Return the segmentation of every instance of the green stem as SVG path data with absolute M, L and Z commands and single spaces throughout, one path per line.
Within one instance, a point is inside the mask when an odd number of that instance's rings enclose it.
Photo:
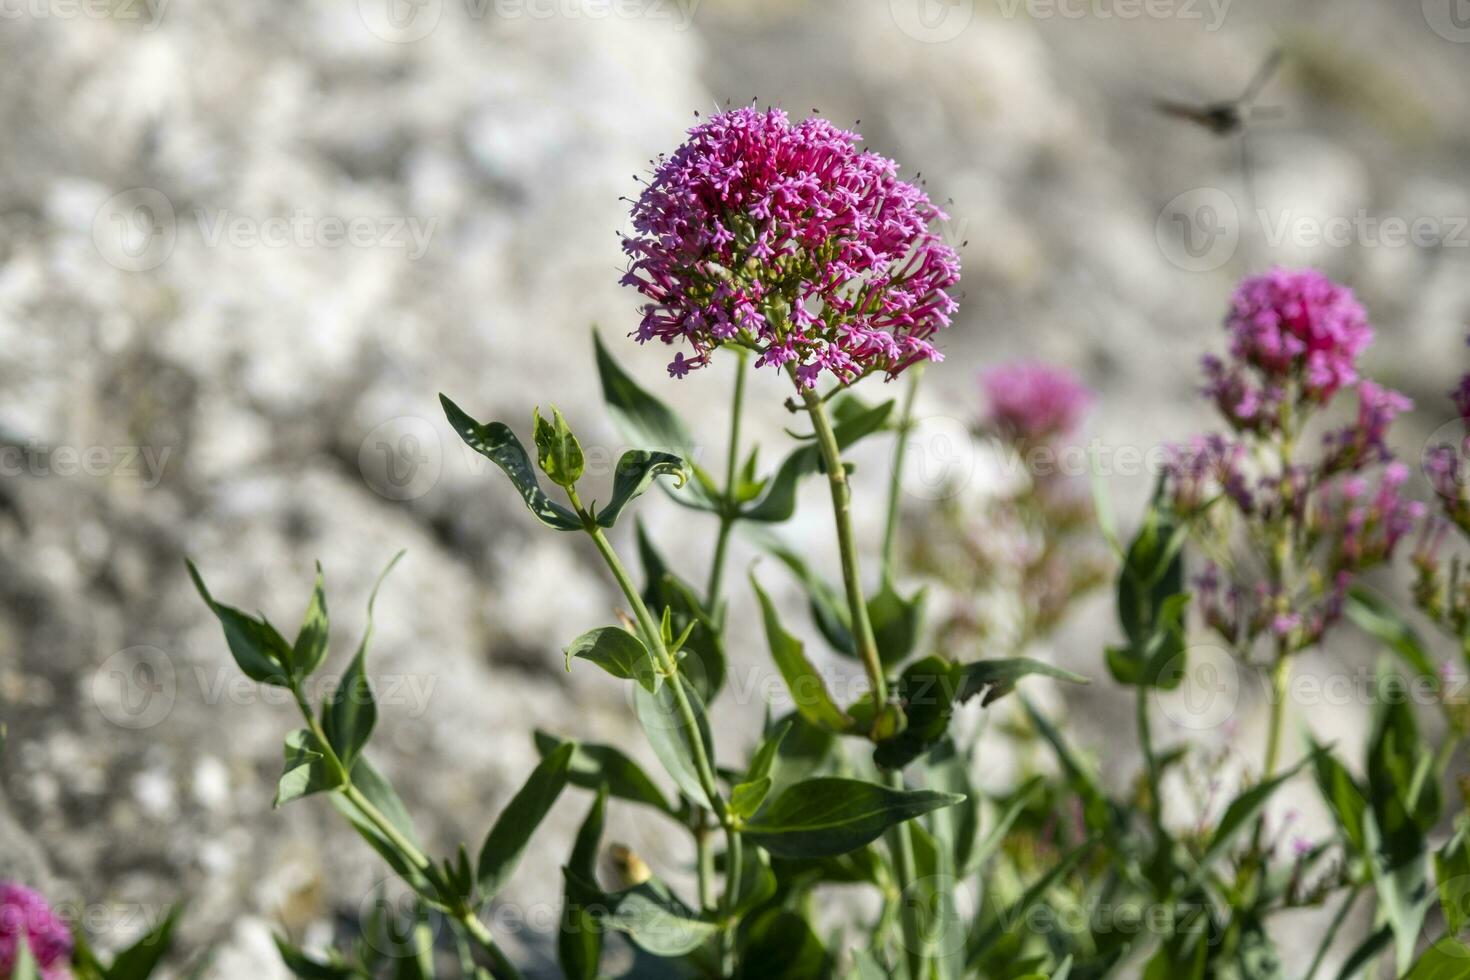
M 698 825 L 693 830 L 696 846 L 696 864 L 701 907 L 706 913 L 716 911 L 716 900 L 714 890 L 714 880 L 715 872 L 713 851 L 710 840 L 710 829 L 705 823 L 701 811 Z
M 822 400 L 813 389 L 802 387 L 801 393 L 814 427 L 817 443 L 829 481 L 843 574 L 854 640 L 872 687 L 875 708 L 879 709 L 887 703 L 887 685 L 862 590 L 857 550 L 850 513 L 850 487 L 836 438 Z
M 895 825 L 888 832 L 888 842 L 893 860 L 899 893 L 898 902 L 904 952 L 910 980 L 925 980 L 927 959 L 925 955 L 923 929 L 916 895 L 912 893 L 915 876 L 915 862 L 910 824 L 906 821 Z M 885 771 L 885 779 L 889 786 L 898 790 L 904 789 L 903 775 L 899 770 Z
M 583 509 L 574 491 L 568 489 L 569 498 L 584 522 L 584 526 L 631 606 L 655 667 L 666 679 L 681 723 L 691 735 L 688 740 L 697 776 L 710 808 L 726 835 L 728 868 L 725 893 L 721 905 L 722 916 L 728 921 L 722 933 L 722 956 L 728 963 L 733 955 L 729 948 L 732 940 L 730 919 L 739 879 L 740 840 L 717 783 L 714 769 L 700 734 L 701 730 L 679 674 L 677 663 L 664 644 L 661 631 L 626 569 L 600 526 Z
M 1313 980 L 1337 934 L 1347 917 L 1362 888 L 1362 885 L 1354 885 L 1339 907 L 1321 941 L 1303 980 Z
M 293 682 L 291 689 L 302 716 L 323 753 L 324 759 L 342 784 L 337 788 L 389 842 L 406 861 L 433 883 L 437 877 L 433 862 L 388 819 L 350 780 L 350 773 L 327 738 L 323 728 L 297 684 Z M 484 950 L 492 961 L 494 975 L 505 980 L 521 980 L 521 975 L 500 949 L 488 929 L 467 905 L 459 904 L 448 912 Z
M 922 365 L 916 365 L 910 369 L 911 377 L 901 411 L 891 467 L 886 518 L 882 552 L 882 566 L 885 576 L 892 573 L 900 511 L 903 465 L 912 426 L 913 409 L 922 375 Z
M 1271 674 L 1271 702 L 1263 771 L 1263 779 L 1270 779 L 1274 774 L 1278 766 L 1290 674 L 1291 663 L 1289 655 L 1279 655 L 1273 667 Z
M 1148 810 L 1156 829 L 1162 830 L 1163 822 L 1161 784 L 1157 757 L 1153 745 L 1148 709 L 1148 697 L 1151 689 L 1140 683 L 1136 688 L 1136 697 L 1135 710 L 1139 741 L 1145 764 L 1147 785 L 1149 795 Z
M 712 615 L 716 615 L 729 537 L 736 520 L 735 490 L 739 461 L 739 447 L 745 385 L 745 353 L 738 348 L 734 348 L 737 359 L 735 381 L 732 401 L 725 481 L 715 550 L 706 591 L 706 604 Z

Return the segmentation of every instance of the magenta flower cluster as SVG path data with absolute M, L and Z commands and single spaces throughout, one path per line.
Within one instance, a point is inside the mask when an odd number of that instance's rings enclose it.
M 1228 362 L 1212 357 L 1205 360 L 1209 391 L 1227 420 L 1238 430 L 1258 432 L 1276 426 L 1284 403 L 1326 404 L 1339 389 L 1358 382 L 1357 359 L 1374 338 L 1365 313 L 1350 289 L 1334 282 L 1315 269 L 1277 269 L 1242 281 L 1235 291 L 1225 323 L 1230 336 Z
M 43 896 L 35 890 L 13 882 L 0 882 L 0 978 L 10 978 L 17 958 L 20 938 L 24 937 L 32 955 L 46 980 L 63 980 L 70 975 L 70 963 L 73 947 L 72 936 L 66 924 L 50 907 Z
M 1425 506 L 1403 495 L 1408 469 L 1395 460 L 1387 440 L 1391 424 L 1413 404 L 1405 395 L 1360 376 L 1358 358 L 1373 336 L 1365 314 L 1348 289 L 1311 270 L 1276 270 L 1240 283 L 1224 325 L 1230 336 L 1228 360 L 1206 359 L 1207 393 L 1236 434 L 1201 436 L 1172 449 L 1166 470 L 1174 510 L 1185 518 L 1199 518 L 1218 535 L 1239 524 L 1267 554 L 1277 555 L 1270 571 L 1222 583 L 1220 570 L 1211 564 L 1197 580 L 1199 608 L 1207 624 L 1242 646 L 1267 633 L 1296 650 L 1314 644 L 1341 616 L 1348 587 L 1363 570 L 1389 560 L 1400 543 L 1424 517 Z M 1358 403 L 1354 419 L 1322 437 L 1322 451 L 1310 461 L 1297 456 L 1295 441 L 1304 422 L 1343 389 L 1355 389 Z M 1231 521 L 1212 507 L 1217 497 L 1237 520 Z
M 899 179 L 895 162 L 857 147 L 860 136 L 814 116 L 793 124 L 783 110 L 743 108 L 719 114 L 691 129 L 687 139 L 672 155 L 658 159 L 654 175 L 632 209 L 633 234 L 622 240 L 630 264 L 622 281 L 646 297 L 636 339 L 688 346 L 675 354 L 668 373 L 679 378 L 708 362 L 712 350 L 731 342 L 757 350 L 760 365 L 788 366 L 803 386 L 812 386 L 824 371 L 844 384 L 878 371 L 891 377 L 917 361 L 941 359 L 931 337 L 950 322 L 958 304 L 947 291 L 960 280 L 959 258 L 930 226 L 946 217 L 917 185 Z
M 1023 361 L 983 371 L 979 380 L 985 402 L 984 426 L 1013 441 L 1031 443 L 1070 435 L 1076 431 L 1093 401 L 1093 393 L 1073 374 L 1064 368 L 1038 361 Z

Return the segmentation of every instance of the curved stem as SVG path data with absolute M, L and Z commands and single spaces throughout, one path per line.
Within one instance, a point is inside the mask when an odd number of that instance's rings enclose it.
M 1284 721 L 1291 665 L 1290 655 L 1280 654 L 1276 660 L 1271 673 L 1270 712 L 1263 770 L 1263 779 L 1269 779 L 1274 775 L 1279 762 L 1281 738 Z
M 875 709 L 887 703 L 887 685 L 862 589 L 857 551 L 850 513 L 850 488 L 837 441 L 822 399 L 811 388 L 799 387 L 815 431 L 817 443 L 829 481 L 843 574 L 855 645 L 872 687 Z
M 324 759 L 342 782 L 338 789 L 391 844 L 405 860 L 432 882 L 436 879 L 436 872 L 432 861 L 389 820 L 350 780 L 350 773 L 326 737 L 325 731 L 301 691 L 299 685 L 293 682 L 291 689 L 300 712 L 322 751 Z M 466 905 L 458 904 L 448 912 L 484 950 L 492 962 L 494 976 L 509 980 L 522 980 L 521 975 L 500 949 L 488 929 Z

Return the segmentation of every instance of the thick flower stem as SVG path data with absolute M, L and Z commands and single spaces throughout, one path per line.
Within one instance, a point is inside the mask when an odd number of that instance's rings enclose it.
M 740 348 L 732 348 L 737 359 L 734 389 L 732 398 L 729 440 L 724 489 L 715 550 L 706 591 L 706 605 L 712 615 L 716 615 L 730 534 L 736 521 L 737 504 L 735 499 L 737 474 L 739 463 L 739 446 L 746 373 L 746 355 Z
M 291 689 L 300 712 L 323 754 L 325 760 L 341 783 L 338 789 L 389 842 L 406 861 L 432 882 L 437 873 L 432 861 L 389 820 L 350 780 L 350 772 L 332 747 L 319 720 L 312 710 L 298 684 L 293 683 Z M 493 976 L 502 980 L 522 980 L 522 976 L 500 949 L 488 929 L 467 905 L 458 903 L 447 911 L 481 947 L 491 960 Z
M 887 702 L 887 685 L 863 593 L 850 509 L 851 493 L 846 471 L 842 462 L 839 447 L 822 399 L 813 389 L 802 387 L 801 393 L 813 425 L 817 443 L 829 481 L 843 574 L 855 646 L 871 683 L 874 706 L 879 709 Z
M 585 527 L 632 608 L 655 668 L 663 675 L 673 696 L 680 723 L 692 734 L 688 741 L 699 781 L 714 816 L 725 832 L 727 848 L 727 881 L 721 909 L 723 919 L 728 919 L 738 892 L 741 851 L 739 835 L 733 824 L 717 782 L 713 766 L 699 733 L 700 727 L 682 683 L 676 662 L 665 646 L 660 628 L 604 532 L 583 509 L 574 491 L 568 491 L 572 504 L 583 518 Z M 731 922 L 726 922 L 721 935 L 722 955 L 727 975 L 733 967 Z
M 1290 677 L 1291 663 L 1289 655 L 1279 655 L 1271 671 L 1270 711 L 1263 769 L 1263 779 L 1270 779 L 1276 772 L 1279 762 L 1281 742 Z
M 913 980 L 924 980 L 927 961 L 925 954 L 923 930 L 917 896 L 912 891 L 915 880 L 915 862 L 911 830 L 908 821 L 893 825 L 887 835 L 899 891 L 898 903 L 904 951 L 909 977 Z M 904 790 L 904 780 L 900 770 L 887 770 L 884 778 L 893 789 Z

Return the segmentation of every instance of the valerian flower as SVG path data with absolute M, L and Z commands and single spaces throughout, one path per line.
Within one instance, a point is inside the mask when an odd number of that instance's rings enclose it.
M 31 954 L 46 980 L 63 980 L 71 975 L 69 966 L 73 947 L 72 936 L 66 924 L 51 908 L 44 897 L 35 890 L 14 882 L 0 882 L 0 978 L 10 978 L 18 955 L 20 937 L 24 937 Z
M 930 226 L 946 217 L 917 185 L 899 179 L 895 162 L 857 146 L 860 136 L 814 116 L 793 124 L 783 110 L 744 108 L 718 114 L 690 130 L 686 141 L 670 156 L 658 158 L 654 175 L 632 208 L 633 233 L 622 241 L 631 263 L 622 281 L 647 297 L 636 339 L 686 345 L 667 368 L 677 378 L 706 364 L 714 348 L 735 343 L 758 351 L 758 365 L 788 366 L 802 386 L 812 387 L 824 371 L 845 384 L 876 371 L 892 377 L 916 361 L 941 359 L 930 338 L 949 323 L 958 303 L 947 291 L 960 280 L 959 257 Z
M 1026 361 L 996 367 L 982 372 L 979 380 L 986 404 L 983 425 L 1014 441 L 1031 444 L 1060 436 L 1069 436 L 1078 428 L 1093 400 L 1093 394 L 1075 375 L 1063 368 L 1042 362 Z
M 1287 653 L 1314 645 L 1342 615 L 1349 585 L 1364 570 L 1390 560 L 1399 544 L 1424 515 L 1424 506 L 1402 494 L 1407 472 L 1388 447 L 1388 434 L 1395 417 L 1413 407 L 1408 397 L 1360 376 L 1358 358 L 1374 334 L 1351 291 L 1312 270 L 1276 270 L 1241 282 L 1224 325 L 1229 336 L 1229 358 L 1206 358 L 1206 392 L 1236 434 L 1200 436 L 1172 449 L 1165 465 L 1173 512 L 1193 522 L 1207 551 L 1229 565 L 1229 582 L 1221 583 L 1221 569 L 1212 564 L 1199 579 L 1199 608 L 1206 623 L 1243 651 L 1261 636 L 1269 636 Z M 1299 453 L 1298 438 L 1304 425 L 1345 389 L 1356 389 L 1359 407 L 1351 423 L 1328 432 L 1315 459 Z M 1235 548 L 1242 536 L 1249 547 Z

